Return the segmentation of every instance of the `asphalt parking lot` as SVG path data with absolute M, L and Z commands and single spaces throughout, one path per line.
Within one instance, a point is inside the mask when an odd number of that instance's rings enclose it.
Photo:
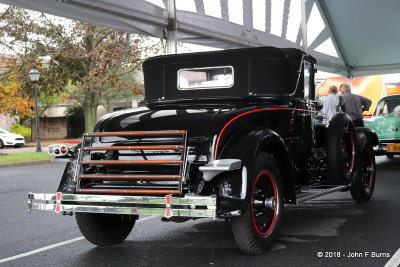
M 229 224 L 223 220 L 204 219 L 177 224 L 160 222 L 160 217 L 148 216 L 141 217 L 127 240 L 119 245 L 101 248 L 94 246 L 82 237 L 77 227 L 73 216 L 63 216 L 55 213 L 34 211 L 28 214 L 26 206 L 28 192 L 55 192 L 63 169 L 63 164 L 57 163 L 42 165 L 0 168 L 0 265 L 5 266 L 176 266 L 338 266 L 383 266 L 389 261 L 400 260 L 400 233 L 399 229 L 400 211 L 400 157 L 393 159 L 377 157 L 378 169 L 375 193 L 371 202 L 362 205 L 354 203 L 348 191 L 337 193 L 305 203 L 299 206 L 285 208 L 284 223 L 279 237 L 271 251 L 261 256 L 249 256 L 242 253 L 237 247 L 231 233 Z

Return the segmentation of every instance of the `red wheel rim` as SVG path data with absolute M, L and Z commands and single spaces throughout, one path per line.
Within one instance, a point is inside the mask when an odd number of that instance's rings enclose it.
M 272 230 L 275 224 L 278 208 L 280 204 L 278 200 L 276 183 L 275 182 L 272 175 L 266 171 L 261 171 L 257 176 L 254 182 L 252 190 L 252 198 L 251 205 L 252 219 L 253 225 L 256 231 L 261 235 L 268 235 Z
M 361 162 L 362 166 L 362 183 L 363 181 L 364 190 L 367 192 L 369 192 L 372 186 L 374 170 L 374 166 L 371 154 L 369 152 L 368 159 L 366 160 L 364 160 Z
M 342 135 L 341 144 L 341 148 L 344 161 L 344 166 L 346 175 L 348 175 L 352 172 L 354 164 L 355 156 L 355 149 L 354 138 L 350 131 L 347 129 L 345 129 Z

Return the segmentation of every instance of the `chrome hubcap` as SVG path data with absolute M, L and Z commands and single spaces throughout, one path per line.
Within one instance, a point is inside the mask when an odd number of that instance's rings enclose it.
M 277 201 L 275 197 L 271 197 L 263 200 L 256 200 L 256 198 L 253 202 L 253 204 L 256 209 L 265 208 L 272 210 L 275 210 L 277 206 Z

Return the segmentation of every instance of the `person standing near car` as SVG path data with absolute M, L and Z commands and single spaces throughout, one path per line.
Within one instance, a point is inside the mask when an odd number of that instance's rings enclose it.
M 347 84 L 341 84 L 340 88 L 344 102 L 344 107 L 343 109 L 346 114 L 349 115 L 353 122 L 355 127 L 364 127 L 363 116 L 362 112 L 364 111 L 368 111 L 372 103 L 372 101 L 368 98 L 357 95 L 351 93 L 351 89 L 349 85 Z
M 328 121 L 330 121 L 337 112 L 336 105 L 336 95 L 338 91 L 337 87 L 333 85 L 329 89 L 329 95 L 325 97 L 321 100 L 323 107 L 321 110 L 321 112 L 325 113 L 327 116 Z

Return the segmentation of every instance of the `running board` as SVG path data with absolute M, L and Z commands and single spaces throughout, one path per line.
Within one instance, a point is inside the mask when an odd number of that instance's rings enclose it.
M 328 189 L 310 189 L 304 190 L 301 192 L 307 194 L 306 196 L 298 198 L 296 202 L 297 204 L 303 202 L 317 198 L 328 194 L 333 193 L 339 191 L 346 190 L 350 187 L 347 185 L 342 185 L 344 186 L 339 186 Z

